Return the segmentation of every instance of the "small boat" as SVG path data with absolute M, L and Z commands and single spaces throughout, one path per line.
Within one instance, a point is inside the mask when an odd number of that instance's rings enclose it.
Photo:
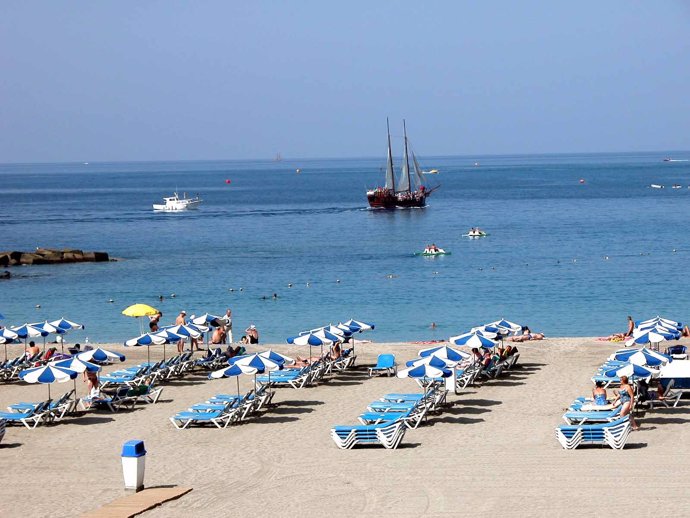
M 669 157 L 663 159 L 664 162 L 686 162 L 689 160 L 687 159 L 673 159 Z
M 425 186 L 421 168 L 414 153 L 408 150 L 409 144 L 407 138 L 405 121 L 403 121 L 404 131 L 404 153 L 400 177 L 396 180 L 394 170 L 389 124 L 387 119 L 388 139 L 387 166 L 385 176 L 385 185 L 367 190 L 366 194 L 368 202 L 371 208 L 383 208 L 387 209 L 420 207 L 425 207 L 427 198 L 438 186 L 430 189 Z M 412 171 L 411 173 L 409 154 L 412 155 Z
M 448 252 L 441 248 L 436 247 L 436 248 L 427 247 L 423 252 L 416 252 L 415 255 L 426 256 L 452 255 L 451 254 L 451 252 Z
M 658 184 L 651 184 L 650 187 L 656 189 L 664 189 L 664 185 Z
M 181 199 L 176 191 L 172 196 L 163 198 L 164 202 L 163 204 L 153 204 L 153 211 L 176 212 L 191 209 L 196 209 L 201 202 L 202 201 L 198 195 L 192 198 L 187 198 L 186 193 L 183 193 L 183 197 Z
M 463 233 L 463 237 L 475 238 L 486 237 L 488 234 L 484 231 L 480 229 L 476 228 L 472 228 L 468 233 L 464 234 Z
M 680 189 L 683 187 L 679 184 L 673 184 L 672 187 L 672 189 Z
M 428 171 L 422 171 L 422 174 L 437 174 L 440 172 L 436 169 L 432 169 Z

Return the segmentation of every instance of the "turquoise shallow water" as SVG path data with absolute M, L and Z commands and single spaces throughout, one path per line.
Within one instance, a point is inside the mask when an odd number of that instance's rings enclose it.
M 377 323 L 376 340 L 419 340 L 447 338 L 477 324 L 502 317 L 527 324 L 550 335 L 600 335 L 624 329 L 626 315 L 643 318 L 659 314 L 686 321 L 690 310 L 690 288 L 686 272 L 690 255 L 690 234 L 686 231 L 690 204 L 690 162 L 662 163 L 663 154 L 621 154 L 426 158 L 423 165 L 442 171 L 431 180 L 442 183 L 425 208 L 381 213 L 366 208 L 365 189 L 381 182 L 383 159 L 211 162 L 0 165 L 1 249 L 30 250 L 37 246 L 104 250 L 123 261 L 110 263 L 12 268 L 13 280 L 0 282 L 0 310 L 7 324 L 65 317 L 86 323 L 87 330 L 71 339 L 120 341 L 135 335 L 139 325 L 119 312 L 130 303 L 145 302 L 161 308 L 167 322 L 182 308 L 189 314 L 233 309 L 237 329 L 255 322 L 265 341 L 278 342 L 302 329 L 353 317 Z M 200 194 L 205 201 L 198 211 L 179 214 L 154 214 L 150 205 L 175 190 Z M 450 256 L 431 258 L 413 256 L 430 241 L 452 252 Z M 480 226 L 491 234 L 485 239 L 471 240 L 461 237 L 471 226 Z M 665 189 L 649 189 L 651 183 L 665 184 Z

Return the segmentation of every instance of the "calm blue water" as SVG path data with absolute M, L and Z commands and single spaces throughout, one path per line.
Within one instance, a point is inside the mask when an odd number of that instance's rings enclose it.
M 136 334 L 138 323 L 119 312 L 134 302 L 150 303 L 164 311 L 164 321 L 172 321 L 178 311 L 222 313 L 227 306 L 233 309 L 236 330 L 255 322 L 265 340 L 277 342 L 306 328 L 353 317 L 376 322 L 375 340 L 417 340 L 445 338 L 480 323 L 504 317 L 552 335 L 597 335 L 624 330 L 626 314 L 639 318 L 661 314 L 684 321 L 690 317 L 690 284 L 686 271 L 690 254 L 690 234 L 687 229 L 690 201 L 690 162 L 662 163 L 662 154 L 425 158 L 424 165 L 442 170 L 434 179 L 442 184 L 425 209 L 385 212 L 367 210 L 364 191 L 382 180 L 383 159 L 215 162 L 0 165 L 0 249 L 30 250 L 38 246 L 103 250 L 124 260 L 113 263 L 12 268 L 13 280 L 0 282 L 0 310 L 9 325 L 64 316 L 87 324 L 87 331 L 70 340 L 123 340 Z M 205 202 L 198 211 L 179 214 L 154 214 L 150 205 L 175 190 L 201 195 Z M 451 256 L 432 258 L 414 257 L 430 241 L 453 252 Z M 472 226 L 482 226 L 491 236 L 476 241 L 461 237 Z M 648 188 L 651 182 L 667 185 L 662 191 Z M 690 153 L 673 153 L 676 158 L 689 158 Z

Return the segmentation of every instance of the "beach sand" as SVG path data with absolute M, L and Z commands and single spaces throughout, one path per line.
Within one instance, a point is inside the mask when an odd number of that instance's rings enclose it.
M 386 392 L 419 392 L 413 380 L 383 377 L 368 379 L 365 368 L 382 352 L 393 352 L 400 363 L 415 356 L 421 344 L 363 344 L 357 347 L 358 368 L 310 389 L 277 389 L 276 407 L 247 423 L 226 428 L 175 430 L 167 417 L 218 392 L 235 392 L 235 379 L 207 380 L 200 374 L 166 384 L 160 403 L 114 414 L 100 412 L 31 430 L 9 426 L 0 450 L 4 476 L 0 488 L 0 516 L 76 516 L 123 495 L 120 456 L 122 443 L 133 438 L 146 441 L 146 486 L 181 485 L 195 488 L 190 494 L 145 514 L 151 517 L 190 516 L 240 516 L 259 513 L 270 516 L 439 515 L 562 516 L 630 512 L 643 516 L 683 513 L 690 503 L 686 480 L 690 474 L 690 449 L 684 428 L 690 419 L 690 405 L 685 400 L 679 408 L 657 410 L 641 418 L 642 431 L 632 433 L 623 452 L 595 446 L 566 452 L 555 439 L 554 427 L 562 422 L 563 411 L 576 396 L 590 394 L 592 372 L 620 345 L 587 338 L 550 338 L 544 341 L 520 344 L 520 366 L 505 377 L 448 397 L 452 406 L 417 429 L 408 431 L 398 451 L 371 447 L 340 451 L 328 434 L 333 424 L 354 424 L 359 413 Z M 0 388 L 0 406 L 46 398 L 47 387 L 12 383 Z M 146 350 L 111 346 L 126 353 L 128 365 L 146 358 Z M 305 348 L 274 346 L 286 354 L 306 354 Z M 53 395 L 67 391 L 73 383 L 52 386 Z M 251 388 L 252 377 L 240 379 L 243 392 Z M 152 359 L 161 357 L 161 349 L 151 349 Z M 86 389 L 79 378 L 79 395 Z

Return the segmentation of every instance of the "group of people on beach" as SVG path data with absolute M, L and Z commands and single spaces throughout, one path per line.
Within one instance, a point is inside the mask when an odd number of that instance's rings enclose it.
M 233 334 L 233 329 L 232 310 L 228 308 L 225 314 L 212 322 L 212 326 L 215 328 L 211 336 L 210 343 L 214 345 L 229 344 L 234 343 Z M 259 344 L 259 332 L 254 324 L 250 324 L 243 335 L 240 340 L 240 344 Z M 159 311 L 156 314 L 149 317 L 149 324 L 150 332 L 155 332 L 159 330 L 159 323 L 163 313 Z M 203 342 L 203 334 L 199 337 L 190 337 L 190 347 L 192 351 L 202 351 L 201 345 Z M 182 309 L 175 320 L 175 325 L 183 326 L 188 324 L 186 311 Z M 186 338 L 184 337 L 177 342 L 177 349 L 178 353 L 183 353 L 186 343 Z M 192 315 L 188 321 L 193 321 L 195 317 Z

